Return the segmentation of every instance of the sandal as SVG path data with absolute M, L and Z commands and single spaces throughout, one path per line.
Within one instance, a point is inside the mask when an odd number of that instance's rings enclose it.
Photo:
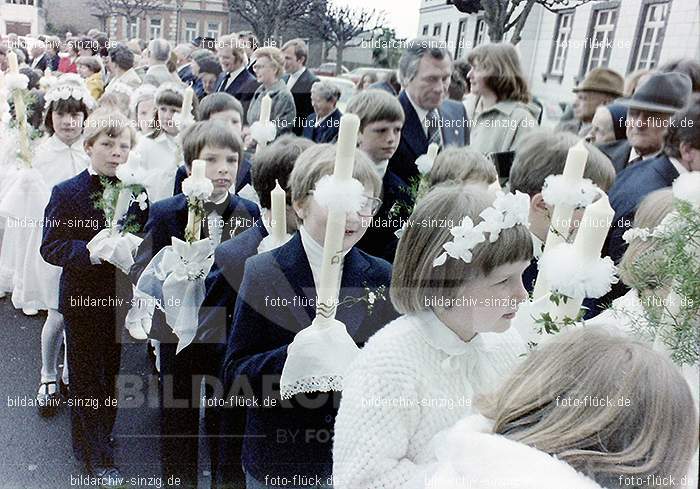
M 42 382 L 36 397 L 37 406 L 40 416 L 45 417 L 52 417 L 56 412 L 61 403 L 61 397 L 59 388 L 56 381 L 49 382 Z M 50 385 L 54 386 L 53 392 L 50 392 Z

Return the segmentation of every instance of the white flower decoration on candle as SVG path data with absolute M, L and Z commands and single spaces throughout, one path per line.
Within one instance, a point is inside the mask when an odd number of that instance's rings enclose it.
M 276 127 L 273 121 L 255 121 L 250 127 L 250 133 L 252 138 L 258 143 L 268 143 L 274 140 L 277 132 Z
M 695 171 L 682 174 L 672 184 L 673 194 L 675 198 L 689 202 L 696 207 L 700 207 L 700 172 Z
M 566 205 L 576 208 L 586 207 L 592 203 L 599 194 L 600 190 L 590 179 L 580 179 L 572 188 L 572 182 L 563 175 L 551 175 L 546 178 L 541 192 L 544 200 L 547 204 L 554 207 L 562 205 Z
M 365 198 L 363 184 L 354 178 L 348 181 L 339 181 L 332 175 L 324 175 L 316 184 L 313 196 L 315 200 L 322 208 L 335 209 L 347 212 L 356 212 L 361 209 Z
M 416 159 L 415 163 L 421 175 L 425 175 L 430 172 L 432 168 L 439 149 L 439 147 L 436 143 L 431 143 L 428 148 L 427 153 L 420 156 Z
M 540 258 L 539 263 L 539 273 L 543 274 L 550 285 L 551 291 L 573 298 L 600 298 L 611 290 L 611 285 L 618 282 L 617 269 L 610 257 L 604 257 L 597 260 L 582 260 L 572 244 L 564 243 L 558 245 Z
M 207 200 L 213 191 L 213 183 L 207 178 L 198 178 L 188 177 L 183 181 L 182 186 L 183 194 L 187 196 L 190 199 Z
M 25 75 L 20 73 L 10 73 L 5 75 L 5 86 L 8 92 L 12 92 L 15 90 L 27 90 L 29 82 L 29 78 Z

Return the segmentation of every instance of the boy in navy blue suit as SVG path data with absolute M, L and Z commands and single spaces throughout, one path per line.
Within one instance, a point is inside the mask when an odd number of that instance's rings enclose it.
M 290 174 L 296 160 L 300 153 L 314 144 L 304 138 L 285 134 L 255 156 L 255 165 L 253 171 L 253 184 L 259 198 L 262 217 L 253 227 L 217 247 L 215 251 L 215 262 L 206 280 L 206 295 L 200 311 L 200 323 L 195 341 L 210 343 L 221 355 L 218 359 L 220 368 L 223 361 L 229 329 L 246 259 L 257 254 L 262 241 L 268 234 L 271 202 L 270 193 L 275 187 L 277 181 L 286 192 L 288 201 L 287 226 L 288 232 L 293 233 L 297 228 L 296 218 L 291 207 L 291 191 L 288 184 Z M 222 410 L 220 433 L 231 436 L 222 437 L 219 477 L 226 481 L 241 479 L 240 452 L 245 421 L 245 409 L 232 406 Z
M 197 487 L 197 436 L 199 432 L 199 386 L 202 376 L 217 374 L 220 366 L 210 344 L 194 342 L 176 355 L 177 338 L 165 321 L 164 315 L 156 310 L 149 336 L 160 341 L 160 360 L 161 400 L 162 463 L 164 480 L 171 476 L 179 477 L 184 487 Z M 212 239 L 215 246 L 251 227 L 260 217 L 257 206 L 252 202 L 229 193 L 229 189 L 234 182 L 238 164 L 242 155 L 242 144 L 240 138 L 232 132 L 227 124 L 220 121 L 206 121 L 193 124 L 182 135 L 184 158 L 189 170 L 195 158 L 207 161 L 206 175 L 214 184 L 214 190 L 205 208 L 208 214 L 202 223 L 202 236 Z M 153 204 L 146 228 L 146 237 L 140 247 L 131 275 L 134 283 L 153 257 L 164 247 L 171 244 L 173 236 L 183 241 L 188 212 L 186 195 L 180 194 Z M 179 408 L 184 399 L 187 407 Z
M 312 196 L 317 180 L 334 172 L 335 146 L 323 144 L 308 149 L 298 158 L 291 176 L 293 207 L 302 225 L 290 241 L 281 247 L 247 259 L 238 296 L 222 374 L 227 398 L 255 404 L 248 406 L 242 456 L 247 488 L 279 487 L 271 482 L 276 477 L 286 477 L 288 483 L 282 487 L 318 487 L 304 482 L 321 479 L 321 487 L 327 487 L 332 469 L 332 431 L 340 393 L 321 393 L 295 396 L 291 401 L 281 401 L 277 386 L 287 355 L 287 348 L 298 332 L 310 325 L 315 315 L 316 286 L 321 270 L 327 210 L 320 207 Z M 343 249 L 345 250 L 339 296 L 341 300 L 336 317 L 345 324 L 350 335 L 358 345 L 362 345 L 372 334 L 397 316 L 387 297 L 392 268 L 387 261 L 363 253 L 355 246 L 366 230 L 362 217 L 370 217 L 378 211 L 381 183 L 370 161 L 358 150 L 355 160 L 354 176 L 365 186 L 366 201 L 359 213 L 348 213 Z M 385 291 L 370 307 L 365 299 L 381 288 Z
M 358 136 L 358 146 L 372 161 L 382 181 L 382 205 L 367 232 L 358 244 L 358 247 L 369 254 L 383 258 L 389 262 L 393 262 L 398 240 L 395 232 L 401 228 L 403 220 L 407 219 L 413 206 L 413 197 L 409 184 L 388 167 L 388 163 L 398 147 L 404 122 L 404 112 L 398 100 L 383 90 L 371 89 L 360 92 L 348 102 L 347 111 L 360 117 L 360 132 Z
M 65 320 L 68 363 L 71 374 L 71 418 L 73 450 L 76 458 L 83 462 L 89 474 L 101 478 L 106 485 L 115 484 L 120 477 L 114 463 L 114 450 L 111 435 L 116 417 L 116 380 L 119 370 L 121 348 L 120 343 L 121 326 L 131 297 L 131 286 L 127 276 L 113 265 L 91 257 L 86 245 L 98 232 L 106 227 L 104 211 L 95 207 L 96 199 L 101 198 L 104 189 L 101 179 L 116 181 L 115 173 L 117 166 L 126 162 L 130 149 L 135 143 L 135 133 L 125 116 L 103 109 L 92 114 L 86 121 L 84 147 L 91 160 L 90 167 L 78 175 L 55 186 L 49 203 L 46 207 L 41 254 L 47 262 L 63 268 L 60 284 L 59 309 Z M 148 211 L 141 211 L 137 203 L 129 208 L 126 219 L 143 229 Z

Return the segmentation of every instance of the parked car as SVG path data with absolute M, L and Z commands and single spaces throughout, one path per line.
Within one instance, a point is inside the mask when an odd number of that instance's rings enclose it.
M 325 76 L 334 77 L 336 74 L 336 68 L 337 64 L 333 62 L 322 63 L 319 67 L 311 68 L 311 72 L 319 76 Z M 341 66 L 341 74 L 345 74 L 351 72 L 345 66 Z
M 360 67 L 356 68 L 348 73 L 340 76 L 344 78 L 351 80 L 356 86 L 364 74 L 373 73 L 377 76 L 377 81 L 382 81 L 385 77 L 395 71 L 391 69 L 368 67 Z
M 341 92 L 341 96 L 336 106 L 344 113 L 348 101 L 356 92 L 356 88 L 355 84 L 351 81 L 344 78 L 338 77 L 319 76 L 320 80 L 329 82 L 335 85 L 339 88 Z

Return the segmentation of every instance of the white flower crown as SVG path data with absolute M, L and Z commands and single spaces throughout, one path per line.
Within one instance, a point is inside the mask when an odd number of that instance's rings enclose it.
M 125 95 L 131 98 L 133 90 L 130 86 L 122 82 L 115 81 L 109 84 L 108 84 L 106 90 L 105 88 L 105 93 L 120 93 Z
M 456 259 L 460 259 L 466 263 L 470 263 L 472 259 L 472 252 L 476 245 L 486 240 L 486 234 L 489 233 L 489 242 L 493 243 L 497 240 L 502 230 L 521 224 L 529 227 L 529 216 L 530 198 L 525 194 L 516 190 L 515 194 L 498 192 L 498 196 L 491 207 L 484 209 L 479 215 L 483 220 L 475 226 L 471 218 L 465 216 L 459 225 L 452 228 L 450 232 L 454 238 L 442 246 L 446 250 L 433 261 L 433 268 L 442 265 L 446 262 L 448 256 Z
M 72 98 L 81 101 L 91 110 L 96 107 L 96 102 L 90 94 L 82 79 L 76 75 L 68 74 L 62 76 L 58 81 L 47 90 L 45 97 L 45 109 L 48 109 L 51 103 L 61 100 L 65 100 Z
M 181 84 L 173 82 L 165 82 L 160 85 L 157 89 L 155 93 L 155 101 L 166 91 L 171 91 L 183 97 L 185 93 L 185 87 Z M 128 93 L 131 94 L 131 91 Z

